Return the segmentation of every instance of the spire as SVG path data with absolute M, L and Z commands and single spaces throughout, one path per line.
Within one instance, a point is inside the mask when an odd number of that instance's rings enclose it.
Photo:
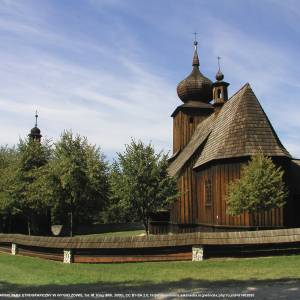
M 35 123 L 35 127 L 37 127 L 37 125 L 38 113 L 36 109 L 35 119 L 36 119 Z
M 30 139 L 33 140 L 40 142 L 41 140 L 41 136 L 42 138 L 41 132 L 39 128 L 37 126 L 38 113 L 36 109 L 35 118 L 35 124 L 34 128 L 32 128 L 28 136 L 29 136 Z
M 222 81 L 224 78 L 224 74 L 221 72 L 220 67 L 220 61 L 221 57 L 218 56 L 217 58 L 218 60 L 218 71 L 216 75 L 216 80 L 218 81 Z
M 221 57 L 217 56 L 218 62 L 218 71 L 216 74 L 216 79 L 217 81 L 213 83 L 213 93 L 214 105 L 217 112 L 219 112 L 224 103 L 228 100 L 228 89 L 229 83 L 223 81 L 224 77 L 224 75 L 221 71 L 220 65 L 220 61 Z
M 197 37 L 197 32 L 195 32 L 194 35 L 195 35 L 194 46 L 194 51 L 193 62 L 192 66 L 193 66 L 199 67 L 200 63 L 199 65 L 199 60 L 197 50 L 197 46 L 198 44 L 197 39 L 196 35 Z

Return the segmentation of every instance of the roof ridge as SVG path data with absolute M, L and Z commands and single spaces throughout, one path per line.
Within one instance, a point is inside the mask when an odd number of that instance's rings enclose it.
M 235 93 L 233 95 L 228 101 L 231 99 L 233 100 L 237 97 L 238 97 L 237 101 L 240 102 L 243 97 L 242 97 L 245 93 L 246 92 L 248 87 L 250 87 L 249 83 L 247 83 Z M 237 117 L 236 111 L 237 112 L 239 107 L 239 103 L 236 103 L 236 105 L 231 105 L 234 103 L 230 103 L 230 108 L 227 109 L 231 110 L 232 119 L 229 122 L 228 117 L 225 119 L 230 123 L 234 123 L 234 121 Z M 230 102 L 226 102 L 222 109 L 217 116 L 216 120 L 215 121 L 215 125 L 217 125 L 219 121 L 222 122 L 221 118 L 224 118 L 224 114 L 226 114 L 226 109 L 228 105 L 226 107 L 225 105 Z M 224 138 L 225 138 L 225 143 L 229 138 L 231 133 L 230 130 L 227 130 L 227 131 Z M 212 134 L 216 129 L 215 128 L 217 127 L 215 127 L 211 129 Z M 218 155 L 221 150 L 222 149 L 218 149 L 216 155 Z M 208 137 L 208 141 L 209 139 L 211 137 Z
M 218 113 L 214 112 L 210 115 L 204 120 L 197 125 L 194 132 L 191 137 L 190 139 L 191 141 L 196 132 L 198 127 L 202 127 L 203 123 L 204 122 L 214 117 L 215 117 L 215 120 L 213 121 L 217 122 L 218 119 L 221 112 L 221 111 Z M 242 92 L 243 89 L 247 89 L 245 88 L 248 87 L 252 90 L 252 89 L 249 83 L 247 82 L 237 91 L 232 95 L 224 105 L 222 108 L 223 110 L 223 108 L 226 104 L 231 99 L 241 92 Z M 211 132 L 213 130 L 212 128 Z M 244 90 L 243 92 L 245 92 Z
M 248 83 L 249 91 L 252 93 L 256 100 L 258 105 L 261 110 L 261 111 L 266 119 L 267 122 L 270 127 L 274 137 L 276 140 L 280 148 L 282 148 L 283 153 L 284 152 L 286 152 L 287 155 L 291 157 L 290 153 L 285 148 L 281 142 L 270 120 L 264 109 L 261 104 L 251 87 Z
M 276 132 L 272 124 L 264 110 L 262 106 L 252 89 L 251 90 L 251 91 L 256 99 L 260 108 L 266 119 L 266 120 L 268 123 L 274 136 L 274 137 L 279 145 L 283 152 L 286 152 L 287 156 L 292 157 L 288 151 L 283 145 Z
M 249 82 L 246 82 L 243 86 L 232 95 L 230 97 L 227 102 L 234 97 L 240 92 L 244 89 L 246 89 L 246 87 L 250 88 L 252 91 L 251 84 L 250 86 Z
M 214 127 L 211 132 L 201 154 L 195 164 L 195 168 L 208 162 L 216 159 L 220 159 L 232 157 L 239 157 L 252 155 L 256 152 L 258 147 L 263 147 L 266 155 L 273 156 L 282 156 L 291 157 L 280 141 L 269 119 L 263 109 L 258 99 L 254 93 L 249 83 L 246 83 L 243 87 L 236 92 L 223 106 L 218 115 L 214 123 Z

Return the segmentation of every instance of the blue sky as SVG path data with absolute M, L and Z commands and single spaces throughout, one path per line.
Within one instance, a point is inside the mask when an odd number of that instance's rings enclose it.
M 34 124 L 34 111 L 39 110 L 39 125 L 43 135 L 56 140 L 64 129 L 70 129 L 87 137 L 89 141 L 100 146 L 110 160 L 117 151 L 123 151 L 125 143 L 129 143 L 131 137 L 152 143 L 158 150 L 170 151 L 172 144 L 172 121 L 169 114 L 181 103 L 176 93 L 176 85 L 190 73 L 193 50 L 193 32 L 198 32 L 200 66 L 202 73 L 213 80 L 217 69 L 217 55 L 222 57 L 221 63 L 225 79 L 230 83 L 229 94 L 233 94 L 246 82 L 250 83 L 285 147 L 296 157 L 300 157 L 300 20 L 300 1 L 248 0 L 217 0 L 168 0 L 42 0 L 0 0 L 0 144 L 17 144 L 19 137 L 25 137 Z

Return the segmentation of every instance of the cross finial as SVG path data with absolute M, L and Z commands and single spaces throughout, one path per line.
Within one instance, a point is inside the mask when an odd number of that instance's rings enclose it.
M 37 125 L 38 113 L 36 109 L 35 120 L 36 118 L 35 127 L 37 127 Z
M 193 33 L 195 36 L 194 42 L 195 50 L 197 49 L 198 42 L 197 41 L 197 34 L 199 33 L 195 32 Z
M 217 81 L 222 81 L 224 78 L 224 76 L 220 69 L 220 63 L 221 57 L 219 56 L 217 57 L 218 61 L 218 73 L 217 71 L 216 77 Z
M 220 63 L 221 57 L 219 56 L 217 57 L 218 61 L 218 69 L 220 72 Z
M 197 41 L 197 34 L 199 33 L 195 32 L 193 33 L 195 36 L 195 41 Z

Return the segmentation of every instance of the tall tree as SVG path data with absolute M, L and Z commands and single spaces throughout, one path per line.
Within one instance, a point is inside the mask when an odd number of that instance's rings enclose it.
M 160 209 L 165 208 L 170 201 L 174 200 L 177 194 L 177 187 L 175 179 L 169 176 L 167 170 L 168 165 L 167 156 L 161 152 L 156 154 L 152 144 L 146 145 L 140 141 L 137 142 L 132 140 L 130 144 L 125 146 L 125 150 L 124 154 L 118 153 L 118 158 L 113 167 L 113 175 L 111 179 L 112 198 L 119 199 L 119 207 L 122 207 L 127 213 L 131 214 L 132 218 L 143 222 L 147 235 L 150 214 Z
M 50 166 L 50 170 L 49 189 L 51 189 L 53 202 L 52 201 L 53 221 L 66 223 L 70 217 L 71 236 L 73 234 L 73 225 L 91 221 L 94 216 L 98 214 L 105 204 L 108 196 L 108 167 L 103 155 L 99 148 L 89 144 L 86 138 L 79 135 L 74 136 L 71 131 L 65 131 L 62 135 L 60 140 L 56 143 L 54 151 L 54 158 Z
M 122 181 L 122 177 L 119 165 L 115 160 L 111 165 L 109 169 L 109 178 L 108 176 L 109 184 L 109 198 L 103 211 L 100 216 L 100 220 L 105 223 L 123 223 L 134 222 L 139 221 L 133 213 L 131 208 L 128 202 L 123 201 L 123 193 L 119 190 L 120 182 Z
M 18 154 L 15 166 L 12 165 L 14 173 L 10 175 L 13 177 L 13 184 L 7 188 L 11 201 L 13 201 L 13 208 L 15 212 L 25 218 L 27 223 L 28 233 L 30 236 L 32 229 L 32 222 L 37 215 L 45 212 L 45 203 L 36 183 L 38 180 L 43 168 L 47 165 L 51 155 L 51 147 L 48 140 L 44 140 L 42 144 L 39 141 L 31 139 L 24 140 L 20 140 L 18 147 Z
M 263 155 L 260 151 L 259 153 L 251 157 L 251 159 L 247 166 L 244 167 L 241 178 L 233 182 L 229 185 L 227 198 L 228 208 L 228 213 L 231 215 L 238 215 L 244 212 L 253 213 L 254 218 L 256 213 L 267 211 L 274 208 L 283 206 L 285 203 L 285 199 L 287 196 L 287 191 L 283 179 L 284 172 L 281 167 L 276 167 L 271 158 Z M 257 220 L 254 219 L 254 225 L 257 226 Z
M 18 150 L 14 147 L 10 148 L 7 146 L 2 146 L 0 149 L 0 214 L 2 222 L 0 226 L 0 230 L 6 230 L 10 233 L 11 227 L 10 229 L 11 217 L 17 212 L 14 207 L 15 203 L 13 198 L 11 192 L 15 183 L 15 176 L 17 168 L 18 154 Z

